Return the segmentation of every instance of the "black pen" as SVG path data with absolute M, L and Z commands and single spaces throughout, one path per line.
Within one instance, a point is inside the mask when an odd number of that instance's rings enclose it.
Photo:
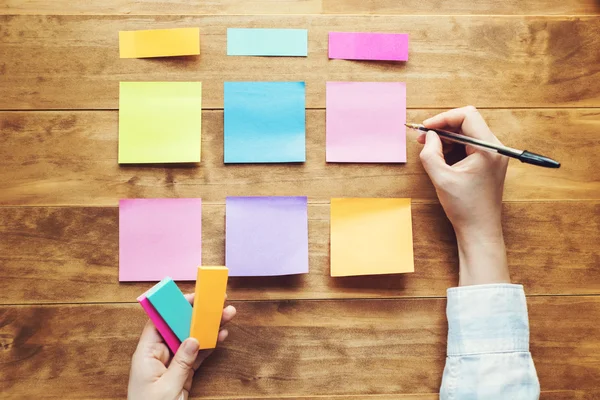
M 520 160 L 521 162 L 548 168 L 560 168 L 560 163 L 547 157 L 525 150 L 519 150 L 508 147 L 487 142 L 474 138 L 448 131 L 437 129 L 428 129 L 421 124 L 407 123 L 405 127 L 425 132 L 431 130 L 437 133 L 441 138 L 449 141 L 473 146 L 482 149 Z

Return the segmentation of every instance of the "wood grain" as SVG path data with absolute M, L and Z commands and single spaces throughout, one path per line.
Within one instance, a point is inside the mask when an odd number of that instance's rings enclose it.
M 499 2 L 491 0 L 457 1 L 430 1 L 408 0 L 399 1 L 393 0 L 322 0 L 322 12 L 338 14 L 375 14 L 408 15 L 414 14 L 429 15 L 450 15 L 454 14 L 463 15 L 475 14 L 486 15 L 494 15 L 498 14 L 509 15 L 553 15 L 586 14 L 597 15 L 600 11 L 600 6 L 596 0 L 572 0 L 561 2 L 550 0 L 541 0 L 527 1 L 511 0 Z
M 445 359 L 446 326 L 443 299 L 414 299 L 416 300 L 300 301 L 234 303 L 240 312 L 231 326 L 229 341 L 209 359 L 197 377 L 193 393 L 198 398 L 282 398 L 286 396 L 337 396 L 379 394 L 431 394 L 438 390 Z M 145 318 L 143 311 L 135 304 L 103 305 L 13 306 L 0 308 L 0 383 L 4 395 L 10 397 L 122 398 L 125 392 L 130 358 Z M 528 299 L 531 321 L 531 348 L 542 387 L 546 391 L 597 390 L 600 386 L 600 326 L 589 322 L 600 319 L 600 298 L 583 296 L 568 298 L 541 297 Z
M 0 16 L 0 94 L 0 109 L 116 109 L 118 105 L 118 81 L 203 81 L 203 103 L 206 108 L 223 108 L 223 81 L 244 80 L 307 81 L 307 108 L 323 108 L 325 103 L 325 81 L 406 81 L 408 108 L 449 108 L 471 104 L 484 108 L 515 107 L 599 107 L 600 100 L 600 18 L 593 17 L 403 16 L 81 16 Z M 327 60 L 327 32 L 336 30 L 345 31 L 359 30 L 389 32 L 408 32 L 411 38 L 410 59 L 407 63 Z M 201 30 L 201 56 L 161 59 L 118 59 L 118 30 L 199 26 Z M 309 57 L 227 57 L 226 52 L 226 27 L 266 27 L 309 28 Z
M 118 283 L 118 208 L 37 207 L 1 207 L 0 214 L 0 304 L 98 302 L 131 302 L 153 283 Z M 415 203 L 413 207 L 413 229 L 416 273 L 403 275 L 335 278 L 329 277 L 329 204 L 313 204 L 309 205 L 309 243 L 310 271 L 308 275 L 266 278 L 230 278 L 228 291 L 231 300 L 284 299 L 310 299 L 445 296 L 446 288 L 457 285 L 457 268 L 456 247 L 452 230 L 439 205 Z M 513 280 L 525 284 L 528 295 L 600 294 L 600 201 L 553 203 L 543 202 L 507 203 L 504 208 L 505 233 Z M 205 204 L 203 208 L 203 264 L 208 265 L 224 265 L 224 204 Z M 193 292 L 193 283 L 185 283 L 180 285 L 184 291 Z
M 526 1 L 514 0 L 499 2 L 491 0 L 457 1 L 450 2 L 440 1 L 405 0 L 401 2 L 393 0 L 291 0 L 284 1 L 276 0 L 256 0 L 250 1 L 228 0 L 211 1 L 201 0 L 191 0 L 187 1 L 173 0 L 168 2 L 152 0 L 110 0 L 99 3 L 82 0 L 67 1 L 61 0 L 50 3 L 42 0 L 6 0 L 0 10 L 0 14 L 49 14 L 53 15 L 74 14 L 124 14 L 128 15 L 145 14 L 159 15 L 178 14 L 194 15 L 199 14 L 221 14 L 225 15 L 250 14 L 316 14 L 323 13 L 346 14 L 399 14 L 403 15 L 418 14 L 436 15 L 453 14 L 481 14 L 492 15 L 496 14 L 519 15 L 527 14 L 536 15 L 561 15 L 578 14 L 598 15 L 600 7 L 595 0 L 568 0 L 559 2 L 552 0 L 534 0 Z
M 122 166 L 117 165 L 118 112 L 0 112 L 0 205 L 117 205 L 120 198 L 143 197 L 201 197 L 206 201 L 223 202 L 226 196 L 243 195 L 308 195 L 311 201 L 322 202 L 334 197 L 407 197 L 437 201 L 435 191 L 418 158 L 421 146 L 415 142 L 415 134 L 409 130 L 407 144 L 408 160 L 407 164 L 325 164 L 325 110 L 307 110 L 307 160 L 305 164 L 245 165 L 223 165 L 223 112 L 214 110 L 203 112 L 202 161 L 199 165 L 144 165 Z M 597 159 L 600 152 L 600 109 L 548 109 L 544 110 L 481 110 L 482 114 L 502 141 L 510 146 L 534 151 L 554 157 L 564 163 L 560 170 L 549 170 L 511 161 L 505 191 L 505 200 L 600 199 L 600 171 L 597 167 Z M 410 121 L 420 121 L 442 110 L 409 110 L 407 116 Z

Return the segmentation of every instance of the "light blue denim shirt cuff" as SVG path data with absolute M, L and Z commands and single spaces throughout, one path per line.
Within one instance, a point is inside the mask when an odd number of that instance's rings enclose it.
M 529 329 L 527 307 L 523 286 L 514 284 L 489 284 L 448 288 L 447 293 L 447 317 L 449 326 L 447 356 L 460 356 L 487 353 L 529 352 Z

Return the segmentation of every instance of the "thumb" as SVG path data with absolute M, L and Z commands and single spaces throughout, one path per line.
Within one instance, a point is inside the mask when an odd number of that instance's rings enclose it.
M 192 378 L 195 371 L 194 368 L 194 363 L 197 357 L 199 350 L 199 342 L 194 338 L 187 338 L 182 344 L 173 358 L 166 372 L 163 376 L 168 383 L 169 388 L 171 388 L 179 394 L 182 390 L 189 391 L 191 387 Z
M 426 133 L 425 144 L 420 154 L 420 158 L 423 165 L 430 178 L 435 181 L 438 176 L 448 167 L 444 158 L 442 142 L 436 132 L 430 130 Z

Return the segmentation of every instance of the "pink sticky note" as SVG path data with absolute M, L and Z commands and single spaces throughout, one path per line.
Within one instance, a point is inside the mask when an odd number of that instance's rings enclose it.
M 326 162 L 332 162 L 397 163 L 406 162 L 406 129 L 404 125 L 406 121 L 406 85 L 402 82 L 326 82 Z
M 140 304 L 145 311 L 148 316 L 153 323 L 157 330 L 163 338 L 170 350 L 174 353 L 176 353 L 181 343 L 177 337 L 169 327 L 150 302 L 146 297 L 146 292 L 137 298 L 137 299 Z
M 166 276 L 170 276 L 175 280 L 195 280 L 197 268 L 201 263 L 201 199 L 129 199 L 121 200 L 119 204 L 119 281 L 159 281 Z
M 367 33 L 335 32 L 329 32 L 329 59 L 371 60 L 408 61 L 408 34 Z

